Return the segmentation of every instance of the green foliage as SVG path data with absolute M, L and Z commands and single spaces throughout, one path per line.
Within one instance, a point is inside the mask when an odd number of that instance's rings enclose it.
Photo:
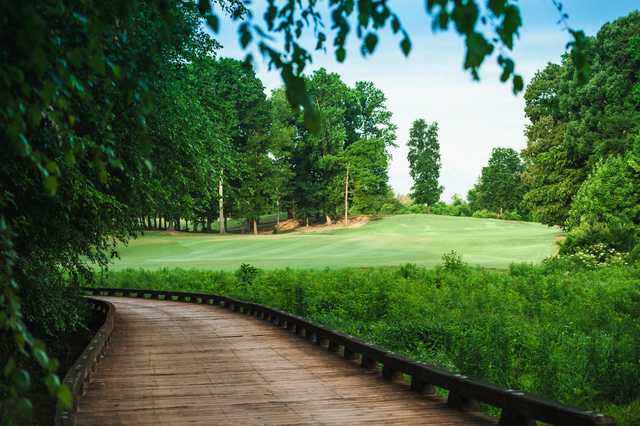
M 574 252 L 565 257 L 575 262 L 580 266 L 584 268 L 589 268 L 604 267 L 612 265 L 624 265 L 628 263 L 625 255 L 617 251 L 606 244 L 599 242 L 586 247 L 574 250 Z
M 523 155 L 525 162 L 523 177 L 526 188 L 524 203 L 531 211 L 533 219 L 544 223 L 565 226 L 570 232 L 568 242 L 575 246 L 590 246 L 591 242 L 590 234 L 599 234 L 608 244 L 628 231 L 634 236 L 631 240 L 637 240 L 637 213 L 633 213 L 637 200 L 637 173 L 632 166 L 635 141 L 639 132 L 640 114 L 637 92 L 639 78 L 640 12 L 633 12 L 627 16 L 604 25 L 595 37 L 587 37 L 577 32 L 575 43 L 580 44 L 582 54 L 565 55 L 560 65 L 550 64 L 534 76 L 525 93 L 525 112 L 531 122 L 526 131 L 528 143 Z M 627 238 L 623 238 L 614 247 L 627 252 L 635 244 Z
M 440 154 L 440 148 L 438 140 L 438 126 L 435 122 L 430 124 L 421 118 L 413 122 L 410 131 L 408 144 L 408 158 L 410 169 L 410 174 L 414 182 L 412 190 L 411 196 L 416 203 L 421 204 L 433 205 L 438 202 L 444 188 L 438 182 L 441 167 Z
M 238 283 L 241 285 L 247 286 L 252 284 L 259 273 L 259 269 L 256 268 L 249 264 L 243 263 L 240 267 L 235 273 Z
M 570 230 L 563 250 L 567 252 L 599 243 L 605 244 L 609 247 L 624 252 L 630 252 L 640 240 L 640 170 L 638 166 L 640 158 L 635 151 L 631 151 L 625 157 L 615 156 L 610 157 L 603 163 L 595 168 L 594 173 L 582 184 L 575 197 L 566 224 Z
M 44 278 L 44 281 L 35 282 L 23 281 L 20 290 L 20 296 L 23 301 L 23 317 L 33 333 L 50 341 L 56 342 L 63 339 L 69 335 L 84 329 L 87 323 L 88 313 L 87 307 L 83 300 L 81 291 L 78 287 L 69 285 L 61 275 L 36 275 Z
M 458 216 L 471 216 L 472 212 L 468 203 L 465 202 L 458 194 L 454 194 L 450 203 L 445 203 L 440 201 L 429 207 L 429 213 L 437 215 Z
M 284 96 L 284 89 L 274 91 L 271 96 L 272 114 L 272 133 L 274 149 L 283 178 L 279 186 L 278 196 L 288 208 L 292 216 L 304 219 L 335 216 L 344 213 L 345 179 L 349 170 L 348 197 L 351 211 L 359 213 L 376 213 L 388 198 L 388 167 L 390 159 L 388 148 L 394 145 L 396 127 L 391 121 L 391 114 L 387 108 L 385 95 L 370 82 L 356 82 L 355 87 L 348 87 L 337 74 L 320 69 L 306 79 L 306 87 L 313 99 L 320 118 L 319 128 L 315 134 L 309 132 L 299 114 L 291 109 Z
M 462 270 L 467 265 L 463 261 L 461 255 L 454 250 L 450 251 L 450 252 L 443 254 L 442 259 L 442 268 L 447 271 L 451 271 Z
M 397 268 L 359 270 L 351 269 L 315 271 L 291 270 L 262 271 L 248 287 L 241 284 L 236 274 L 188 270 L 138 271 L 130 270 L 109 274 L 101 285 L 220 293 L 271 305 L 309 318 L 418 360 L 484 379 L 505 387 L 520 389 L 548 398 L 590 409 L 620 414 L 619 424 L 631 426 L 638 413 L 637 400 L 640 396 L 637 385 L 640 380 L 640 316 L 640 268 L 625 266 L 584 267 L 571 258 L 552 259 L 539 266 L 516 264 L 506 273 L 466 267 L 455 254 L 446 262 L 453 266 L 430 271 L 410 264 Z
M 514 150 L 510 148 L 494 148 L 487 166 L 484 167 L 478 182 L 473 189 L 473 205 L 474 209 L 483 210 L 487 210 L 498 213 L 499 217 L 505 216 L 505 212 L 510 212 L 519 208 L 522 200 L 523 192 L 523 187 L 521 175 L 523 166 L 519 154 Z
M 472 217 L 477 218 L 488 218 L 497 219 L 499 215 L 495 212 L 490 211 L 485 209 L 480 209 L 482 210 L 477 210 L 473 212 Z

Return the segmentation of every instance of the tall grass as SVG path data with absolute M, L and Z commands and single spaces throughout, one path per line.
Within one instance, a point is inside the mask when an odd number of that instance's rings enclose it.
M 321 271 L 295 270 L 258 271 L 246 266 L 235 273 L 186 270 L 141 271 L 132 270 L 110 273 L 99 278 L 97 286 L 167 289 L 218 293 L 267 304 L 304 316 L 418 360 L 440 366 L 510 388 L 515 388 L 587 409 L 604 411 L 615 416 L 622 426 L 640 426 L 640 267 L 622 266 L 586 269 L 562 260 L 552 260 L 540 266 L 516 265 L 504 272 L 470 268 L 455 262 L 430 270 L 410 265 L 398 268 L 325 270 Z

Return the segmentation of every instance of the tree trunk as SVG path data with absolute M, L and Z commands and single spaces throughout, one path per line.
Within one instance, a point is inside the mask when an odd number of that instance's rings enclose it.
M 221 173 L 218 183 L 219 207 L 219 234 L 225 234 L 226 230 L 226 219 L 224 216 L 224 210 L 223 187 L 223 178 Z
M 253 222 L 253 233 L 254 235 L 258 235 L 257 219 L 256 221 L 255 219 L 251 222 Z
M 308 216 L 305 216 L 306 226 L 308 229 L 309 225 L 309 220 Z
M 348 224 L 348 192 L 349 186 L 348 188 L 349 180 L 349 164 L 347 164 L 346 174 L 345 179 L 344 202 L 344 225 L 347 226 Z
M 206 219 L 206 231 L 210 233 L 212 230 L 212 218 L 210 213 L 208 213 Z
M 331 217 L 327 214 L 325 214 L 325 222 L 327 225 L 331 225 L 333 223 Z
M 175 229 L 176 231 L 180 231 L 181 229 L 181 225 L 179 216 L 175 221 Z
M 280 222 L 280 205 L 279 200 L 276 200 L 276 205 L 277 209 L 276 216 L 276 226 L 279 226 Z

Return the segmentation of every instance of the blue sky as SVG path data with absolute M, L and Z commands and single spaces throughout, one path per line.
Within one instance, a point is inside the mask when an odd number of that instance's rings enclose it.
M 524 103 L 522 94 L 514 97 L 509 84 L 501 84 L 498 80 L 499 70 L 492 57 L 483 65 L 480 82 L 474 82 L 462 68 L 464 50 L 462 39 L 452 32 L 433 34 L 429 18 L 424 11 L 424 0 L 390 0 L 389 4 L 399 15 L 412 40 L 413 48 L 408 59 L 402 55 L 398 46 L 399 39 L 386 31 L 373 56 L 364 58 L 360 55 L 356 38 L 353 33 L 346 62 L 339 64 L 331 53 L 316 52 L 309 72 L 321 67 L 340 74 L 343 80 L 351 85 L 360 80 L 371 81 L 385 93 L 393 119 L 398 128 L 397 148 L 391 150 L 390 183 L 396 192 L 404 194 L 409 193 L 412 183 L 408 170 L 406 143 L 411 122 L 418 118 L 439 122 L 442 165 L 440 182 L 445 188 L 442 199 L 446 201 L 455 193 L 464 195 L 475 182 L 494 147 L 511 147 L 519 151 L 527 145 L 524 131 L 527 121 L 523 113 Z M 550 0 L 520 0 L 520 4 L 524 24 L 512 55 L 516 61 L 516 69 L 528 82 L 537 70 L 542 68 L 549 62 L 558 62 L 570 38 L 557 23 L 559 15 Z M 640 0 L 563 0 L 564 7 L 569 16 L 569 24 L 593 36 L 603 24 L 640 8 Z M 223 44 L 222 55 L 243 59 L 246 53 L 240 49 L 234 23 L 224 19 L 217 39 Z M 257 55 L 257 75 L 262 79 L 268 92 L 282 84 L 278 72 L 268 70 L 267 64 Z M 254 0 L 251 7 L 256 16 L 261 16 L 265 1 Z

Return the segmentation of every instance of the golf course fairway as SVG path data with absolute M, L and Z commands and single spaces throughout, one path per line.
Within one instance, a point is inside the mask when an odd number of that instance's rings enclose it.
M 467 263 L 492 268 L 505 268 L 514 262 L 539 262 L 557 251 L 556 238 L 562 234 L 558 229 L 536 223 L 431 215 L 399 215 L 376 220 L 357 228 L 273 235 L 203 234 L 185 233 L 148 232 L 118 250 L 120 257 L 112 266 L 113 270 L 132 268 L 156 269 L 167 268 L 191 268 L 217 270 L 234 270 L 244 263 L 267 269 L 286 268 L 318 268 L 390 266 L 411 263 L 426 266 L 433 266 L 440 263 L 443 254 L 455 249 Z

